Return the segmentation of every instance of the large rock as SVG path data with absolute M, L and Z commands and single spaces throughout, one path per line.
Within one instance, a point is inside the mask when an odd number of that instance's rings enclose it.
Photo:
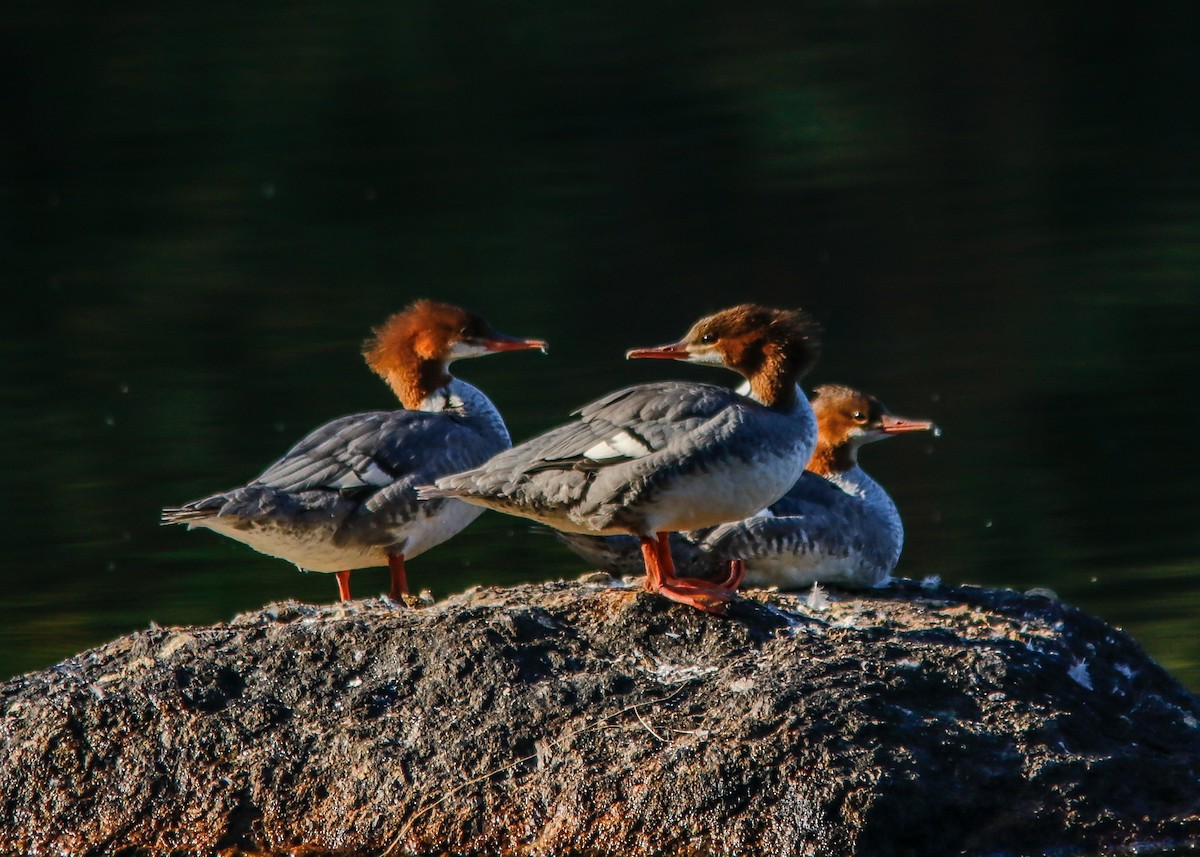
M 754 593 L 723 620 L 608 581 L 472 590 L 431 607 L 402 608 L 380 601 L 324 606 L 279 603 L 213 627 L 150 628 L 3 685 L 0 760 L 1 851 L 37 854 L 269 852 L 350 853 L 912 855 L 1077 853 L 1122 845 L 1180 842 L 1200 835 L 1200 704 L 1124 634 L 1053 599 L 972 588 L 923 588 L 911 583 L 864 595 L 821 598 Z

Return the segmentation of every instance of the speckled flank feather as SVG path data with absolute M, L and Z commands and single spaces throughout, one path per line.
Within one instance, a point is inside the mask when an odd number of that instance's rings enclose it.
M 791 490 L 764 514 L 744 520 L 671 536 L 672 551 L 679 575 L 704 579 L 721 579 L 727 574 L 730 560 L 746 560 L 746 585 L 798 589 L 819 581 L 864 587 L 885 583 L 899 558 L 903 541 L 903 528 L 896 506 L 878 484 L 858 468 L 853 477 L 870 500 L 849 493 L 816 474 L 804 473 Z M 562 534 L 562 540 L 589 564 L 618 575 L 637 575 L 641 566 L 639 544 L 632 537 Z
M 899 559 L 903 543 L 903 526 L 896 506 L 886 492 L 859 467 L 841 474 L 836 485 L 809 472 L 770 510 L 772 514 L 717 528 L 702 539 L 710 556 L 746 559 L 746 581 L 751 585 L 799 589 L 818 581 L 861 587 L 875 586 L 886 582 Z

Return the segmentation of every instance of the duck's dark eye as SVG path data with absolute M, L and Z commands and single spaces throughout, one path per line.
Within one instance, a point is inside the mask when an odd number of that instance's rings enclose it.
M 853 419 L 858 422 L 865 422 L 867 418 L 863 412 L 859 411 L 855 411 L 852 415 Z
M 700 344 L 710 344 L 714 342 L 718 339 L 717 335 L 712 333 L 705 333 L 700 338 Z

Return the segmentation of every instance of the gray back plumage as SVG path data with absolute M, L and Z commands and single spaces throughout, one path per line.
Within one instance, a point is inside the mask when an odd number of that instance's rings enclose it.
M 564 513 L 573 520 L 596 530 L 614 526 L 640 531 L 638 504 L 651 501 L 664 483 L 684 473 L 703 470 L 716 460 L 747 459 L 766 454 L 786 455 L 815 440 L 815 425 L 806 401 L 800 414 L 781 414 L 723 387 L 673 381 L 645 384 L 619 390 L 576 411 L 577 419 L 498 455 L 479 468 L 439 480 L 436 487 L 465 498 L 484 498 L 500 509 L 507 503 L 526 510 Z
M 467 398 L 467 405 L 438 412 L 407 410 L 373 412 L 344 416 L 325 424 L 309 433 L 247 485 L 163 511 L 163 523 L 196 523 L 216 516 L 249 523 L 279 522 L 291 528 L 317 527 L 330 531 L 334 544 L 389 545 L 398 522 L 436 515 L 448 501 L 418 502 L 415 488 L 448 474 L 476 466 L 510 445 L 508 434 L 490 402 L 475 389 L 456 379 L 451 390 Z

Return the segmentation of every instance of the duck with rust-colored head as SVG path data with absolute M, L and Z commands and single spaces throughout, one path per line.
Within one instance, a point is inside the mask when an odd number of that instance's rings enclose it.
M 713 385 L 681 381 L 647 383 L 619 390 L 581 408 L 573 421 L 501 453 L 475 469 L 445 477 L 419 492 L 422 497 L 456 499 L 539 521 L 563 532 L 593 535 L 624 534 L 637 539 L 646 576 L 646 588 L 675 601 L 714 613 L 725 613 L 737 584 L 680 579 L 675 573 L 668 534 L 741 519 L 778 500 L 800 476 L 816 444 L 817 426 L 809 402 L 797 393 L 797 381 L 811 368 L 818 354 L 818 326 L 806 312 L 744 304 L 699 320 L 678 343 L 629 351 L 629 358 L 656 358 L 727 367 L 747 378 L 749 396 Z
M 857 459 L 861 446 L 912 432 L 936 430 L 932 422 L 895 416 L 875 397 L 842 385 L 827 384 L 815 388 L 811 400 L 818 426 L 818 442 L 805 471 L 788 493 L 755 516 L 740 521 L 671 536 L 677 570 L 684 576 L 712 580 L 726 580 L 743 572 L 746 584 L 795 590 L 818 582 L 863 587 L 886 584 L 901 555 L 904 529 L 897 507 L 885 490 L 863 470 Z M 639 546 L 631 537 L 602 537 L 562 534 L 564 543 L 587 561 L 615 575 L 635 574 L 641 564 Z M 730 567 L 743 562 L 743 569 Z
M 366 361 L 400 399 L 403 409 L 347 415 L 316 428 L 247 485 L 164 510 L 163 523 L 207 528 L 307 570 L 336 573 L 341 600 L 350 599 L 350 570 L 387 565 L 391 577 L 390 596 L 398 601 L 408 590 L 405 562 L 451 538 L 483 511 L 452 499 L 419 504 L 415 488 L 441 476 L 473 467 L 512 445 L 499 411 L 479 389 L 450 375 L 449 366 L 455 360 L 515 350 L 547 349 L 541 340 L 515 338 L 495 332 L 480 315 L 449 304 L 422 299 L 388 319 L 363 346 Z

